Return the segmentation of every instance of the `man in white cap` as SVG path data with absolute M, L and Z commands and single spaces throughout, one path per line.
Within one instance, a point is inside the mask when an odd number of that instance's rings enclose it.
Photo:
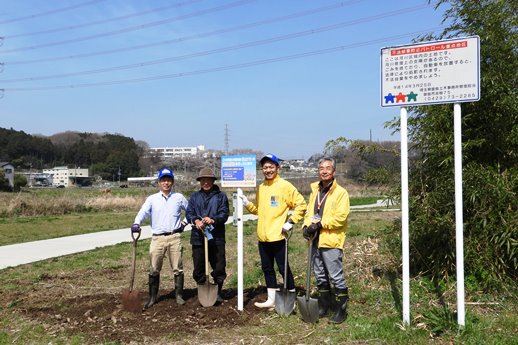
M 260 161 L 265 179 L 257 188 L 256 197 L 257 205 L 249 201 L 246 196 L 240 195 L 247 210 L 251 213 L 258 215 L 257 233 L 258 239 L 258 246 L 261 259 L 261 264 L 267 287 L 267 300 L 262 303 L 254 303 L 258 308 L 271 308 L 275 306 L 275 296 L 277 288 L 276 274 L 274 268 L 275 261 L 279 271 L 286 283 L 289 292 L 295 293 L 295 285 L 293 275 L 288 263 L 287 272 L 287 278 L 285 275 L 285 243 L 294 225 L 303 218 L 307 206 L 304 198 L 292 184 L 279 176 L 279 160 L 274 154 L 265 154 Z M 292 214 L 288 217 L 288 210 L 293 210 Z
M 159 170 L 158 177 L 159 192 L 149 196 L 144 203 L 135 218 L 134 223 L 131 227 L 131 232 L 140 232 L 140 226 L 144 220 L 151 217 L 151 223 L 152 237 L 149 251 L 150 255 L 149 292 L 149 299 L 143 308 L 147 309 L 156 303 L 158 295 L 160 279 L 160 273 L 163 263 L 164 257 L 168 258 L 171 267 L 174 275 L 176 301 L 179 305 L 186 303 L 183 299 L 184 274 L 183 269 L 182 254 L 183 250 L 180 235 L 187 223 L 181 220 L 181 214 L 182 210 L 185 212 L 188 206 L 188 200 L 181 194 L 173 191 L 174 179 L 174 175 L 172 170 L 168 168 L 163 168 Z

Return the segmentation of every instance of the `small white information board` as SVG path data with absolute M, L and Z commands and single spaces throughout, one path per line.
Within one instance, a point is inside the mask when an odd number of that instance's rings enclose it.
M 381 107 L 424 105 L 422 104 L 452 103 L 480 100 L 480 77 L 479 36 L 469 37 L 382 48 L 381 53 Z
M 237 187 L 237 193 L 233 194 L 234 206 L 234 223 L 237 227 L 237 301 L 237 309 L 243 312 L 244 304 L 244 279 L 243 264 L 244 260 L 243 235 L 243 209 L 244 205 L 240 196 L 244 194 L 239 187 L 256 187 L 256 156 L 252 154 L 245 155 L 221 156 L 221 183 L 222 187 Z
M 221 156 L 221 183 L 222 187 L 256 187 L 256 157 L 253 153 L 248 155 Z

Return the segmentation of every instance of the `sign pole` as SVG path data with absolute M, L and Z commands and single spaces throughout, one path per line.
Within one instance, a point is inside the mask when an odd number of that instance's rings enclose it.
M 400 107 L 400 122 L 401 144 L 401 203 L 402 217 L 401 221 L 402 225 L 402 289 L 402 306 L 403 322 L 406 326 L 410 325 L 410 302 L 409 261 L 409 212 L 408 189 L 408 151 L 407 116 L 407 111 L 406 107 Z
M 463 204 L 462 181 L 462 148 L 461 125 L 461 107 L 460 103 L 454 103 L 454 159 L 455 181 L 455 209 L 456 231 L 456 267 L 457 289 L 457 313 L 458 325 L 463 327 L 465 323 L 464 284 L 464 264 L 463 241 Z
M 243 311 L 243 284 L 244 279 L 243 268 L 243 208 L 243 203 L 241 198 L 243 191 L 239 188 L 246 187 L 256 187 L 256 158 L 255 154 L 246 154 L 248 155 L 221 156 L 221 187 L 237 187 L 237 193 L 233 193 L 234 218 L 233 222 L 237 229 L 237 283 L 238 287 L 237 296 L 237 310 Z
M 381 77 L 381 107 L 400 107 L 401 151 L 401 180 L 402 194 L 401 198 L 402 218 L 402 280 L 402 302 L 403 324 L 410 324 L 409 298 L 410 294 L 409 283 L 408 180 L 407 113 L 406 106 L 454 103 L 454 138 L 455 196 L 456 256 L 458 325 L 464 326 L 465 309 L 463 233 L 462 161 L 461 114 L 460 102 L 472 102 L 480 100 L 480 36 L 470 36 L 382 48 L 380 61 Z
M 237 279 L 238 289 L 237 296 L 238 300 L 237 304 L 237 308 L 239 311 L 243 311 L 243 202 L 240 196 L 244 194 L 239 187 L 237 190 L 237 201 L 236 205 L 237 209 L 237 254 L 238 258 L 237 263 Z

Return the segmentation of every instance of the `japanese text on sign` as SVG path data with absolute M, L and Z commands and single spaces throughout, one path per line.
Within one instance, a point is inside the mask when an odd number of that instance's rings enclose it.
M 381 52 L 381 103 L 382 107 L 474 101 L 480 99 L 479 77 L 479 37 L 474 37 L 460 39 L 440 41 L 414 45 L 387 48 L 383 48 Z

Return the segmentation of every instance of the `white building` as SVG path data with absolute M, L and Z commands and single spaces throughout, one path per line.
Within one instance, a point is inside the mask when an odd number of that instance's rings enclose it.
M 179 157 L 194 156 L 201 152 L 206 150 L 204 145 L 199 145 L 195 147 L 167 147 L 149 148 L 149 155 L 160 157 L 162 160 L 175 157 Z
M 61 166 L 59 167 L 55 167 L 51 169 L 43 169 L 43 173 L 52 175 L 52 182 L 54 187 L 58 187 L 62 186 L 67 187 L 77 185 L 81 185 L 83 181 L 89 179 L 89 173 L 88 169 L 74 168 L 69 168 L 65 166 Z
M 0 162 L 0 168 L 4 170 L 4 173 L 5 177 L 8 181 L 10 187 L 13 188 L 14 186 L 14 166 L 7 162 Z

